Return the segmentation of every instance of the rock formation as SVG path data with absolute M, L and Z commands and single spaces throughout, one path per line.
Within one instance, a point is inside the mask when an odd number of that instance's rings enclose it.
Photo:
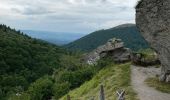
M 135 53 L 135 52 L 131 54 L 131 60 L 133 64 L 143 66 L 149 66 L 160 65 L 160 62 L 156 53 L 150 54 L 149 56 L 151 57 L 146 57 L 145 54 L 141 53 Z
M 170 76 L 170 0 L 141 0 L 136 7 L 136 22 L 137 26 L 144 37 L 149 43 L 154 50 L 158 53 L 162 66 L 162 74 L 160 78 L 161 81 L 170 81 L 169 74 Z
M 84 59 L 86 63 L 91 64 L 96 64 L 99 59 L 104 57 L 109 56 L 116 62 L 122 62 L 129 61 L 130 59 L 130 53 L 131 55 L 130 49 L 124 47 L 124 43 L 120 40 L 122 39 L 118 39 L 112 38 L 114 39 L 110 39 L 107 43 L 103 45 L 98 47 L 98 48 L 86 55 Z

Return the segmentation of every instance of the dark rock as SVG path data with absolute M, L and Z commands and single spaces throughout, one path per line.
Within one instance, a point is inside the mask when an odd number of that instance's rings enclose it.
M 149 59 L 145 58 L 143 54 L 141 53 L 132 53 L 131 56 L 131 62 L 132 60 L 133 64 L 143 66 L 148 66 L 159 65 L 160 63 L 159 59 L 158 58 L 156 54 L 155 57 L 156 58 Z

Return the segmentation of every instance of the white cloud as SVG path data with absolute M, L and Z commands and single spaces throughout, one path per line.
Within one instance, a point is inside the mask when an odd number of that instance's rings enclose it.
M 135 12 L 134 7 L 137 1 L 138 0 L 25 0 L 0 0 L 0 23 L 3 23 L 19 29 L 30 29 L 37 30 L 58 31 L 79 32 L 88 32 L 96 30 L 103 28 L 109 28 L 119 24 L 134 22 L 135 16 Z

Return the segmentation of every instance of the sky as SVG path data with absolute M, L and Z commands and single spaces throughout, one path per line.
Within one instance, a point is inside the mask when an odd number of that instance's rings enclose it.
M 0 0 L 0 24 L 5 24 L 14 28 L 22 30 L 36 30 L 47 31 L 60 32 L 81 33 L 87 33 L 92 32 L 97 30 L 111 28 L 118 25 L 128 23 L 135 23 L 135 10 L 134 8 L 136 4 L 137 0 Z

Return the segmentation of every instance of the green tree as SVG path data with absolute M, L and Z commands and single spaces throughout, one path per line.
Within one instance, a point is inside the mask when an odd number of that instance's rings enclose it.
M 62 83 L 63 84 L 58 83 L 54 84 L 53 89 L 54 96 L 56 100 L 57 100 L 68 92 L 69 92 L 70 88 L 68 87 L 70 87 L 70 83 L 66 82 Z
M 49 76 L 45 76 L 39 79 L 35 82 L 31 84 L 31 85 L 28 89 L 28 94 L 30 94 L 31 100 L 46 100 L 51 98 L 52 94 L 52 90 L 53 82 Z

